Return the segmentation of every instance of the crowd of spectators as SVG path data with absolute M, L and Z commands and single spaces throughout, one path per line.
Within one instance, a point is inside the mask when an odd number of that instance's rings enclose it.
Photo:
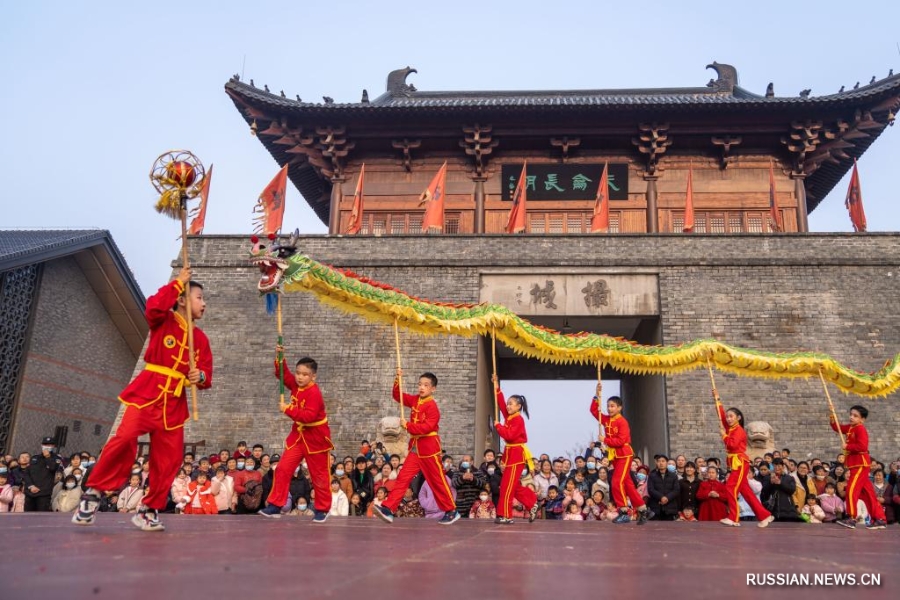
M 203 515 L 254 513 L 265 505 L 281 456 L 267 453 L 260 443 L 250 447 L 242 441 L 237 448 L 206 456 L 185 453 L 182 468 L 170 485 L 168 512 Z M 844 517 L 847 477 L 843 454 L 830 461 L 818 458 L 795 461 L 787 448 L 754 459 L 749 486 L 777 520 L 828 524 Z M 658 521 L 718 521 L 727 515 L 725 479 L 728 474 L 717 457 L 656 456 L 649 465 L 634 457 L 631 478 Z M 97 457 L 85 451 L 59 456 L 52 438 L 44 438 L 40 454 L 7 455 L 0 460 L 0 512 L 49 511 L 74 512 Z M 573 460 L 541 454 L 521 481 L 537 493 L 540 509 L 538 517 L 546 520 L 610 521 L 619 515 L 611 499 L 609 462 L 595 444 Z M 332 516 L 371 517 L 373 508 L 381 504 L 394 487 L 403 462 L 402 456 L 386 454 L 379 443 L 372 447 L 364 440 L 357 456 L 331 457 Z M 444 472 L 462 518 L 495 519 L 503 467 L 494 451 L 486 450 L 479 465 L 471 455 L 443 457 Z M 137 512 L 148 484 L 149 460 L 141 455 L 134 461 L 128 483 L 119 491 L 107 492 L 101 501 L 100 512 Z M 873 460 L 870 475 L 878 500 L 883 506 L 889 523 L 895 523 L 900 512 L 900 458 L 886 466 Z M 443 515 L 429 486 L 420 475 L 414 479 L 396 513 L 398 517 L 440 519 Z M 284 514 L 312 516 L 313 491 L 304 461 L 292 474 L 289 498 L 282 510 Z M 746 521 L 756 520 L 748 505 L 740 499 L 740 519 Z M 515 502 L 513 517 L 528 518 L 523 506 Z M 858 519 L 869 518 L 861 501 Z

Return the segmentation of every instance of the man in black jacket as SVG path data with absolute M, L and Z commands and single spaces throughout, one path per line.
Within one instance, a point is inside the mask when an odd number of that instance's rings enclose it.
M 761 498 L 768 510 L 770 510 L 776 521 L 801 521 L 792 497 L 796 489 L 796 480 L 787 472 L 783 459 L 776 457 L 773 461 L 774 472 L 767 478 L 761 478 L 762 483 Z
M 668 465 L 668 458 L 661 454 L 655 457 L 657 468 L 649 474 L 647 490 L 649 497 L 648 508 L 657 515 L 657 520 L 674 520 L 679 512 L 678 500 L 680 493 L 680 488 L 674 464 L 669 470 Z
M 32 458 L 23 475 L 24 490 L 25 494 L 24 508 L 25 512 L 51 512 L 51 497 L 55 481 L 55 474 L 61 467 L 61 461 L 56 454 L 55 440 L 51 437 L 45 437 L 42 441 L 41 454 Z

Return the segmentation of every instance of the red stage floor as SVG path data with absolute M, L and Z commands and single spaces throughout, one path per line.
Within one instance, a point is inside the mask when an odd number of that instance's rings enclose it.
M 762 531 L 752 523 L 730 529 L 718 524 L 650 523 L 643 527 L 584 522 L 518 522 L 510 527 L 466 519 L 448 527 L 424 519 L 398 520 L 391 526 L 374 519 L 331 518 L 324 526 L 291 516 L 274 521 L 257 516 L 163 516 L 166 533 L 140 532 L 119 514 L 100 514 L 94 527 L 71 526 L 68 516 L 55 514 L 8 514 L 0 516 L 3 557 L 0 561 L 0 599 L 60 598 L 172 599 L 297 598 L 464 600 L 520 599 L 571 600 L 593 598 L 657 600 L 716 598 L 769 598 L 897 597 L 900 587 L 900 528 L 896 524 L 882 531 L 848 530 L 833 525 L 775 524 Z M 881 575 L 881 586 L 747 586 L 747 574 L 823 574 L 844 573 Z

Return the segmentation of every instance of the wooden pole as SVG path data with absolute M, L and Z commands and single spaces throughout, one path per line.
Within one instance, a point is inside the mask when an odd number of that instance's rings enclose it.
M 192 307 L 191 295 L 190 293 L 191 287 L 189 283 L 184 288 L 186 315 L 186 319 L 188 340 L 189 360 L 189 367 L 191 371 L 195 368 L 195 362 Z M 190 268 L 187 241 L 187 209 L 186 204 L 187 196 L 183 191 L 181 197 L 182 259 L 184 268 Z M 193 421 L 198 421 L 198 414 L 196 386 L 190 385 L 192 404 Z
M 398 375 L 398 382 L 400 401 L 399 403 L 400 407 L 400 418 L 402 421 L 404 417 L 403 402 L 403 394 L 402 377 L 400 374 L 401 368 L 401 358 L 399 334 L 398 322 L 398 318 L 395 316 L 394 327 L 395 341 Z
M 495 329 L 492 328 L 491 336 L 492 344 L 492 363 L 493 375 L 497 377 L 496 344 Z M 497 387 L 492 382 L 493 394 L 493 398 L 495 422 L 499 422 L 499 408 L 497 402 Z
M 602 396 L 598 394 L 598 432 L 599 440 L 601 444 L 605 436 L 603 435 L 602 414 Z M 597 363 L 597 370 L 598 392 L 602 390 L 602 364 L 599 360 Z
M 282 349 L 278 356 L 279 364 L 279 370 L 280 398 L 279 407 L 284 412 L 285 408 L 284 367 L 284 353 Z M 281 300 L 281 294 L 276 292 L 277 294 L 277 306 L 276 310 L 277 322 L 277 342 L 280 347 L 283 347 L 282 305 Z
M 837 417 L 829 391 L 821 367 L 818 370 L 819 374 L 832 416 L 836 424 L 838 433 L 841 439 L 842 447 L 845 445 L 845 438 L 840 426 L 840 422 Z
M 716 402 L 716 421 L 719 425 L 721 435 L 724 437 L 726 433 L 718 412 L 718 405 L 720 402 L 720 398 L 718 394 L 711 364 L 710 356 L 707 354 L 707 364 L 713 395 Z

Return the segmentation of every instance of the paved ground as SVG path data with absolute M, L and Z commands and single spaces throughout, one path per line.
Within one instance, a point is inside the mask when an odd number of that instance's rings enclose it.
M 882 531 L 848 530 L 833 525 L 775 524 L 762 531 L 750 522 L 737 529 L 716 524 L 650 523 L 642 527 L 589 522 L 518 522 L 510 527 L 466 519 L 446 528 L 426 519 L 398 519 L 392 526 L 373 519 L 332 518 L 322 526 L 293 516 L 271 521 L 258 516 L 163 516 L 166 533 L 141 533 L 119 514 L 101 514 L 93 528 L 74 527 L 65 515 L 51 514 L 0 514 L 3 558 L 0 562 L 0 599 L 152 598 L 170 600 L 185 598 L 215 599 L 300 598 L 455 600 L 525 599 L 568 600 L 595 598 L 657 600 L 724 598 L 897 598 L 900 591 L 900 525 Z M 881 587 L 845 586 L 747 586 L 749 574 L 855 574 L 880 574 Z

